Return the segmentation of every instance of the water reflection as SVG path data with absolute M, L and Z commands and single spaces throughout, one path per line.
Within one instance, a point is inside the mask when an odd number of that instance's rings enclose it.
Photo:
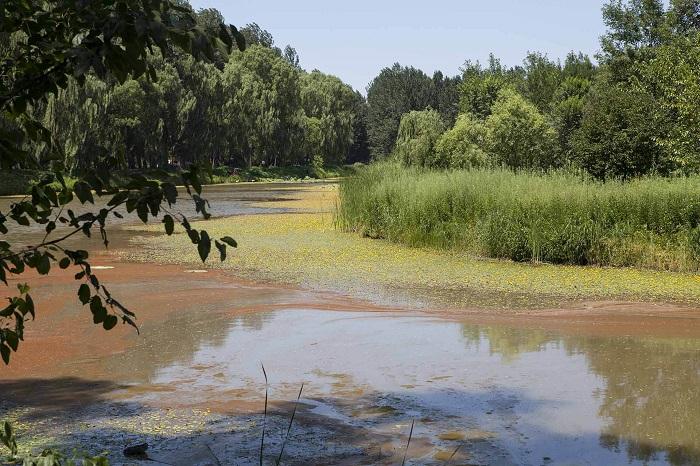
M 491 441 L 509 460 L 509 464 L 539 464 L 544 457 L 554 458 L 554 464 L 700 464 L 700 339 L 606 337 L 500 325 L 470 325 L 402 314 L 368 314 L 299 309 L 285 309 L 272 312 L 238 314 L 185 323 L 200 337 L 185 340 L 187 357 L 159 361 L 150 382 L 174 391 L 149 394 L 149 401 L 170 406 L 174 404 L 228 406 L 227 402 L 257 401 L 265 390 L 259 364 L 264 363 L 270 377 L 273 397 L 279 400 L 293 399 L 301 382 L 306 382 L 305 397 L 318 414 L 384 435 L 386 426 L 414 419 L 429 419 L 418 431 L 438 448 L 440 433 L 457 429 L 477 429 L 495 434 Z M 153 348 L 157 341 L 167 337 L 156 335 L 144 348 Z M 209 335 L 202 339 L 200 329 Z
M 599 437 L 599 445 L 613 452 L 626 454 L 630 461 L 638 461 L 645 464 L 661 462 L 677 465 L 700 465 L 700 339 L 604 337 L 573 335 L 558 335 L 552 332 L 538 329 L 527 330 L 519 328 L 463 325 L 463 333 L 468 345 L 478 345 L 487 340 L 490 354 L 500 355 L 505 364 L 529 353 L 548 352 L 554 347 L 562 347 L 571 355 L 580 354 L 585 357 L 589 370 L 603 380 L 602 388 L 592 394 L 599 402 L 598 415 L 605 423 Z

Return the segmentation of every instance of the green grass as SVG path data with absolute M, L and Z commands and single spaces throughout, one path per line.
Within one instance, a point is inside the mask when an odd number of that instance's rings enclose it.
M 423 246 L 467 252 L 479 256 L 525 261 L 578 265 L 629 266 L 666 270 L 694 272 L 699 269 L 700 259 L 700 177 L 641 179 L 629 182 L 597 182 L 575 174 L 557 173 L 548 174 L 516 173 L 507 170 L 431 171 L 402 167 L 392 163 L 382 163 L 366 167 L 341 183 L 337 223 L 343 229 L 412 246 Z

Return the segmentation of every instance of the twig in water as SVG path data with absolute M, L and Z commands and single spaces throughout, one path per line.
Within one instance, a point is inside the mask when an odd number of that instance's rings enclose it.
M 280 452 L 276 462 L 276 466 L 280 466 L 282 458 L 285 446 L 289 437 L 292 425 L 302 393 L 305 384 L 302 383 L 296 402 L 295 402 L 292 414 L 284 440 L 282 444 Z
M 205 444 L 206 448 L 207 448 L 214 459 L 215 459 L 216 463 L 217 466 L 222 466 L 221 462 L 219 459 L 208 444 Z
M 447 462 L 447 464 L 449 464 L 453 461 L 452 460 L 458 452 L 461 449 L 462 445 L 458 445 L 452 454 L 449 458 Z
M 415 420 L 412 420 L 412 423 L 407 443 L 406 448 L 403 459 L 401 465 L 404 466 L 406 461 L 408 450 L 409 449 L 415 422 Z
M 263 373 L 265 380 L 265 393 L 264 412 L 262 433 L 261 440 L 259 459 L 259 465 L 263 466 L 264 444 L 266 429 L 266 422 L 268 402 L 268 393 L 269 387 L 268 378 L 263 364 L 261 363 Z

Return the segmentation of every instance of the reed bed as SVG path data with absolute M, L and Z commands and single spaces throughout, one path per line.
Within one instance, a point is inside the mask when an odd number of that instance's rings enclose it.
M 624 182 L 618 181 L 599 182 L 576 173 L 557 172 L 540 174 L 499 169 L 436 171 L 404 167 L 396 163 L 384 162 L 365 167 L 342 182 L 336 222 L 340 228 L 374 238 L 383 238 L 406 245 L 465 251 L 481 256 L 513 260 L 578 265 L 623 266 L 690 272 L 698 271 L 700 263 L 700 176 L 669 178 L 653 177 Z

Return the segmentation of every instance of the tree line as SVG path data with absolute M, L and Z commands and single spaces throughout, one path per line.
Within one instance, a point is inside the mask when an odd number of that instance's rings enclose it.
M 30 142 L 26 147 L 33 160 L 45 165 L 55 157 L 55 148 L 59 149 L 65 166 L 74 171 L 90 169 L 106 157 L 115 157 L 121 167 L 134 169 L 188 166 L 192 164 L 237 167 L 267 165 L 335 165 L 367 160 L 367 145 L 364 139 L 364 97 L 337 78 L 318 71 L 306 72 L 299 67 L 299 58 L 295 49 L 289 45 L 283 50 L 275 46 L 272 35 L 253 22 L 240 30 L 248 46 L 245 52 L 237 51 L 209 62 L 197 60 L 192 55 L 176 50 L 169 51 L 153 50 L 147 59 L 155 72 L 121 82 L 113 77 L 102 78 L 91 72 L 82 82 L 70 79 L 64 89 L 30 109 L 31 115 L 52 133 L 54 140 L 52 145 Z M 224 21 L 220 12 L 214 9 L 203 9 L 192 13 L 199 27 L 215 35 Z M 10 52 L 14 41 L 22 40 L 22 33 L 0 37 L 0 51 Z M 188 3 L 181 1 L 175 2 L 192 10 Z M 0 126 L 12 125 L 5 119 Z
M 377 159 L 392 155 L 409 165 L 462 168 L 495 165 L 521 169 L 580 168 L 599 179 L 626 178 L 650 174 L 664 175 L 694 173 L 700 168 L 700 0 L 672 0 L 667 8 L 661 0 L 610 0 L 601 11 L 608 30 L 601 39 L 601 50 L 596 64 L 584 53 L 570 53 L 562 63 L 551 60 L 543 53 L 529 53 L 521 66 L 505 67 L 493 54 L 486 65 L 468 60 L 464 65 L 461 76 L 445 79 L 440 74 L 431 78 L 414 68 L 397 65 L 384 69 L 368 88 L 368 138 L 372 156 Z
M 79 82 L 71 80 L 56 95 L 30 109 L 30 114 L 51 132 L 54 144 L 30 143 L 26 148 L 34 160 L 47 165 L 59 147 L 65 167 L 78 172 L 95 166 L 102 158 L 115 157 L 123 168 L 157 168 L 195 164 L 231 167 L 309 165 L 321 166 L 378 160 L 394 156 L 410 165 L 462 168 L 497 165 L 520 169 L 580 168 L 601 179 L 697 172 L 700 164 L 700 0 L 672 0 L 667 8 L 661 0 L 609 0 L 602 12 L 607 28 L 595 61 L 583 53 L 570 53 L 561 63 L 540 52 L 529 53 L 520 66 L 506 67 L 492 54 L 486 64 L 466 60 L 459 76 L 429 75 L 413 67 L 396 64 L 382 70 L 368 86 L 366 98 L 336 77 L 317 71 L 303 71 L 294 47 L 278 48 L 272 35 L 254 22 L 239 30 L 249 47 L 206 63 L 176 50 L 152 51 L 147 58 L 152 71 L 135 79 L 105 78 L 92 71 Z M 214 8 L 193 11 L 185 0 L 176 2 L 189 9 L 199 28 L 215 35 L 225 18 Z M 0 34 L 0 51 L 5 57 L 22 34 Z M 13 123 L 0 119 L 0 130 L 6 132 Z

